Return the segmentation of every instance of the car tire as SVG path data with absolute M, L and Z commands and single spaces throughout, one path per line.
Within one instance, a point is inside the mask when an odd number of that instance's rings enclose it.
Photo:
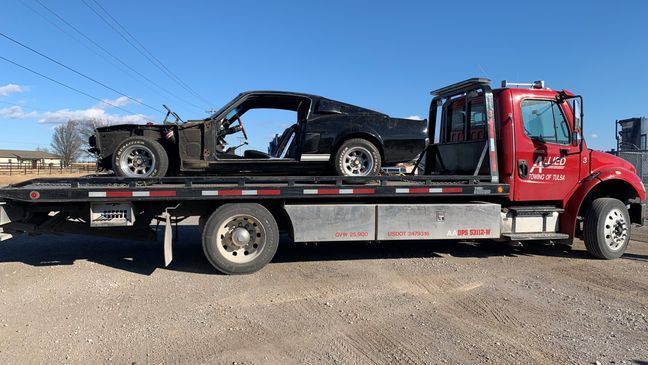
M 126 139 L 118 145 L 114 152 L 112 161 L 113 171 L 117 176 L 135 178 L 160 177 L 165 176 L 168 170 L 169 164 L 168 155 L 160 143 L 151 139 L 143 137 L 131 137 Z
M 621 201 L 611 198 L 598 198 L 593 201 L 585 217 L 583 235 L 584 233 L 584 240 L 587 251 L 593 256 L 604 259 L 613 259 L 621 257 L 626 249 L 630 239 L 630 219 L 628 211 L 626 207 Z
M 378 175 L 381 168 L 381 157 L 380 152 L 374 144 L 364 139 L 358 138 L 354 138 L 346 141 L 341 144 L 336 153 L 334 163 L 336 172 L 338 176 L 351 176 L 349 177 Z
M 277 223 L 272 214 L 263 205 L 252 203 L 238 203 L 236 204 L 225 204 L 212 213 L 206 223 L 202 233 L 202 242 L 205 255 L 209 262 L 220 272 L 226 274 L 248 274 L 258 271 L 272 260 L 278 248 L 280 235 Z

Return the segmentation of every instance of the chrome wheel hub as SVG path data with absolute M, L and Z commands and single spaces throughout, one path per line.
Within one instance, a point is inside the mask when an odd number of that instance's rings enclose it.
M 604 229 L 605 241 L 609 248 L 614 251 L 621 249 L 627 240 L 629 232 L 627 223 L 623 214 L 619 209 L 612 209 L 605 218 L 605 225 Z
M 236 215 L 223 221 L 217 232 L 217 236 L 218 242 L 217 247 L 222 256 L 234 263 L 246 263 L 255 259 L 264 250 L 266 238 L 266 233 L 260 222 L 254 217 L 247 215 Z

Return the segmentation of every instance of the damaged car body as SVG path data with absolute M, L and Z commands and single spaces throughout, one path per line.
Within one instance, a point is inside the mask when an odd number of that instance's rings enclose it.
M 272 91 L 254 91 L 242 93 L 206 119 L 183 122 L 178 115 L 169 110 L 163 124 L 140 125 L 136 124 L 117 125 L 97 128 L 95 135 L 90 138 L 91 151 L 97 155 L 99 169 L 115 171 L 115 175 L 129 177 L 146 177 L 200 174 L 215 175 L 247 174 L 260 175 L 325 174 L 332 173 L 342 176 L 378 175 L 383 167 L 414 160 L 425 149 L 427 142 L 427 121 L 396 118 L 371 110 L 309 94 Z M 248 137 L 243 120 L 246 112 L 256 109 L 275 109 L 295 112 L 295 118 L 287 128 L 270 141 L 267 152 L 247 149 L 240 155 L 235 152 L 247 143 Z M 243 139 L 243 143 L 229 147 L 225 137 L 236 134 Z M 175 122 L 167 122 L 170 115 L 175 117 Z

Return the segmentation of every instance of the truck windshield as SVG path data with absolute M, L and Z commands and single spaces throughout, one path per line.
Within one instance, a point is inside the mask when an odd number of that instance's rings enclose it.
M 570 144 L 570 139 L 569 128 L 561 110 L 559 105 L 551 100 L 524 100 L 521 105 L 523 121 L 525 132 L 531 139 L 562 144 Z

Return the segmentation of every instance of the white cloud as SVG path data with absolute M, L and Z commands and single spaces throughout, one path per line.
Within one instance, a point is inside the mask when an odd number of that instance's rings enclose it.
M 5 97 L 3 96 L 8 96 L 15 93 L 21 93 L 27 91 L 28 91 L 28 87 L 9 83 L 11 84 L 3 85 L 5 86 L 0 86 L 0 96 Z
M 27 112 L 23 110 L 21 106 L 10 106 L 12 107 L 4 108 L 0 109 L 0 118 L 13 119 L 26 119 L 38 117 L 38 113 L 34 112 Z
M 409 116 L 405 119 L 416 120 L 423 120 L 424 118 L 420 117 L 422 116 L 416 115 L 412 115 L 410 116 Z
M 132 123 L 143 123 L 152 119 L 142 114 L 119 115 L 107 113 L 105 110 L 95 107 L 92 108 L 75 110 L 65 109 L 41 113 L 38 116 L 38 123 L 63 123 L 69 120 L 73 120 L 96 119 L 105 121 L 109 124 Z
M 594 133 L 590 135 L 590 138 L 595 139 L 597 139 L 599 137 L 598 134 Z
M 95 119 L 105 121 L 106 124 L 115 124 L 130 123 L 137 124 L 146 122 L 152 120 L 151 117 L 141 114 L 120 115 L 108 113 L 105 110 L 97 108 L 81 109 L 77 110 L 63 109 L 55 111 L 40 112 L 32 111 L 25 111 L 21 106 L 13 106 L 0 109 L 0 118 L 17 120 L 28 119 L 35 119 L 40 123 L 64 123 L 70 120 L 74 120 Z
M 105 109 L 113 107 L 121 107 L 133 103 L 133 101 L 129 98 L 125 96 L 121 96 L 115 99 L 102 99 L 102 101 L 98 103 L 94 106 L 94 108 L 101 109 Z

